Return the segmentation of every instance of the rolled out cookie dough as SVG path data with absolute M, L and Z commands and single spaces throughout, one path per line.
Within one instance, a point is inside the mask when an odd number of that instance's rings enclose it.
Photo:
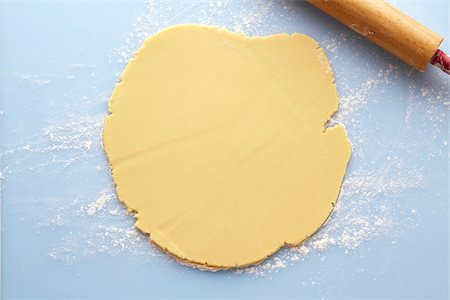
M 189 263 L 215 268 L 239 267 L 257 263 L 271 255 L 285 245 L 297 245 L 315 233 L 330 214 L 336 201 L 351 152 L 345 129 L 339 125 L 329 128 L 324 128 L 331 115 L 337 110 L 338 99 L 331 69 L 323 50 L 308 36 L 295 33 L 252 38 L 217 28 L 192 25 L 181 25 L 166 29 L 147 39 L 127 66 L 115 88 L 109 103 L 110 115 L 106 118 L 103 136 L 104 147 L 110 163 L 118 197 L 135 214 L 137 228 L 149 235 L 151 240 L 164 250 Z

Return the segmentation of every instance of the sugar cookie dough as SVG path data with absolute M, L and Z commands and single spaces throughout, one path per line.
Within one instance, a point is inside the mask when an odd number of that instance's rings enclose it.
M 167 252 L 186 262 L 213 268 L 239 267 L 257 263 L 271 255 L 285 245 L 297 245 L 315 233 L 328 217 L 338 196 L 351 151 L 344 127 L 337 125 L 327 129 L 325 125 L 338 106 L 338 98 L 330 65 L 323 51 L 313 39 L 303 34 L 279 34 L 266 37 L 252 38 L 217 28 L 192 25 L 181 25 L 166 29 L 147 39 L 127 66 L 114 90 L 109 103 L 110 115 L 106 118 L 103 136 L 104 147 L 110 163 L 118 197 L 135 214 L 137 228 L 149 235 L 151 240 Z

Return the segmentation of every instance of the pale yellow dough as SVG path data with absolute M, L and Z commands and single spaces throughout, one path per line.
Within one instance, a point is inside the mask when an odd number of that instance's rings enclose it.
M 315 233 L 328 217 L 337 198 L 351 152 L 345 129 L 339 125 L 325 129 L 325 125 L 338 106 L 338 99 L 331 68 L 323 51 L 313 39 L 303 34 L 279 34 L 262 38 L 250 38 L 218 28 L 192 25 L 182 25 L 166 29 L 147 39 L 127 66 L 115 88 L 109 103 L 110 114 L 106 119 L 103 135 L 104 146 L 110 163 L 118 197 L 135 214 L 137 228 L 150 235 L 150 239 L 164 250 L 187 262 L 215 268 L 239 267 L 258 263 L 285 245 L 297 245 Z

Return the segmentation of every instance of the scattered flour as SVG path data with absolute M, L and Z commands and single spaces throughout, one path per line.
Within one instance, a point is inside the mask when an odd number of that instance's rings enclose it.
M 114 63 L 117 61 L 122 64 L 126 64 L 145 39 L 155 33 L 165 28 L 173 25 L 193 23 L 197 24 L 210 25 L 221 27 L 225 27 L 232 31 L 238 32 L 250 35 L 270 34 L 272 32 L 280 32 L 282 28 L 273 25 L 272 19 L 278 17 L 284 17 L 286 11 L 274 9 L 280 4 L 274 1 L 256 0 L 252 0 L 251 7 L 242 1 L 182 1 L 175 6 L 173 2 L 162 0 L 145 1 L 145 9 L 136 19 L 134 25 L 134 31 L 128 34 L 122 47 L 116 49 L 111 53 L 110 62 Z M 195 10 L 196 14 L 190 14 L 189 11 Z
M 108 195 L 107 191 L 103 191 L 100 196 L 97 200 L 88 205 L 88 207 L 86 211 L 87 214 L 91 216 L 95 215 L 98 212 L 103 209 L 107 202 L 111 201 L 110 200 L 114 199 L 114 195 L 109 193 Z
M 6 74 L 13 78 L 19 81 L 21 81 L 25 83 L 34 85 L 40 87 L 47 85 L 51 82 L 49 76 L 44 76 L 28 74 L 23 73 L 19 72 L 12 72 L 14 73 Z
M 448 89 L 398 64 L 396 60 L 375 48 L 368 47 L 361 38 L 347 31 L 341 33 L 331 32 L 319 41 L 333 65 L 340 101 L 340 109 L 333 117 L 332 122 L 344 124 L 352 141 L 353 155 L 339 198 L 332 215 L 322 229 L 308 240 L 297 247 L 284 249 L 259 265 L 234 271 L 234 273 L 255 276 L 264 276 L 316 255 L 324 259 L 331 248 L 350 254 L 366 241 L 377 238 L 387 239 L 395 244 L 396 235 L 415 224 L 415 219 L 419 214 L 415 207 L 410 207 L 405 195 L 411 191 L 426 187 L 430 179 L 419 163 L 410 163 L 413 159 L 419 161 L 448 157 L 447 139 L 442 132 L 448 119 L 449 97 Z M 38 230 L 59 230 L 63 235 L 50 247 L 48 254 L 53 259 L 67 263 L 74 263 L 96 254 L 116 255 L 124 253 L 144 259 L 149 258 L 167 259 L 167 256 L 149 244 L 148 239 L 134 228 L 134 219 L 117 200 L 102 147 L 101 132 L 110 90 L 96 91 L 86 95 L 81 87 L 61 95 L 50 95 L 54 117 L 39 131 L 27 140 L 19 140 L 8 148 L 1 150 L 0 158 L 5 162 L 0 171 L 0 178 L 15 178 L 19 172 L 37 172 L 50 175 L 59 170 L 60 176 L 89 175 L 96 180 L 98 188 L 31 200 L 45 208 L 45 213 L 37 218 Z M 221 26 L 250 35 L 262 35 L 289 30 L 283 25 L 272 26 L 272 19 L 292 18 L 302 14 L 302 6 L 290 1 L 273 1 L 255 0 L 251 7 L 240 1 L 193 1 L 174 4 L 167 1 L 148 1 L 135 21 L 134 29 L 125 39 L 123 46 L 112 51 L 110 57 L 111 64 L 125 65 L 146 37 L 164 28 L 178 23 L 197 23 Z M 30 75 L 18 73 L 8 75 L 26 84 L 31 84 L 37 88 L 44 88 L 53 81 L 66 83 L 78 76 L 92 80 L 100 80 L 95 71 L 96 65 L 76 63 L 68 65 L 61 76 Z M 402 105 L 404 115 L 394 116 L 398 122 L 385 122 L 398 124 L 394 135 L 387 137 L 382 120 L 373 119 L 371 112 L 379 108 Z M 362 61 L 375 60 L 379 69 L 356 67 L 354 74 L 348 74 L 348 64 L 354 64 L 354 59 L 347 55 L 362 56 L 368 52 Z M 404 86 L 403 93 L 391 95 L 393 86 Z M 423 138 L 424 142 L 418 143 L 410 137 Z M 431 123 L 432 129 L 418 126 Z M 196 10 L 195 17 L 188 12 Z M 422 157 L 422 153 L 428 153 L 428 157 Z M 39 160 L 41 164 L 29 164 Z

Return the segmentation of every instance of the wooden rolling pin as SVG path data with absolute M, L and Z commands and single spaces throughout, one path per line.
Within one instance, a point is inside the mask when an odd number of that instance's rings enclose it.
M 448 56 L 438 48 L 442 41 L 443 37 L 424 26 L 382 0 L 307 0 L 314 6 L 347 26 L 418 70 L 424 71 L 428 63 L 438 66 L 446 73 L 450 75 L 450 60 Z

